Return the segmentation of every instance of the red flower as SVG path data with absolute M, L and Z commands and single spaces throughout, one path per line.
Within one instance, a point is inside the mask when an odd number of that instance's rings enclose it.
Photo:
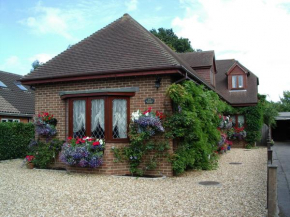
M 101 144 L 99 143 L 101 142 L 97 141 L 93 143 L 93 146 L 97 146 Z
M 89 138 L 88 141 L 93 141 L 94 139 L 93 138 Z
M 165 116 L 162 112 L 156 111 L 156 116 L 160 118 L 161 119 L 165 118 Z
M 30 162 L 34 159 L 34 156 L 32 155 L 27 155 L 26 158 L 27 161 Z
M 72 137 L 71 137 L 66 138 L 70 141 L 71 139 L 72 141 Z

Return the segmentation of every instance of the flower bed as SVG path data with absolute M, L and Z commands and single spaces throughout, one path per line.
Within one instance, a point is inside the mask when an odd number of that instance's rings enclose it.
M 75 166 L 86 167 L 95 168 L 101 166 L 103 162 L 103 153 L 105 146 L 105 141 L 101 139 L 96 139 L 88 137 L 74 139 L 74 138 L 69 137 L 65 143 L 63 144 L 59 159 L 66 164 L 71 166 Z

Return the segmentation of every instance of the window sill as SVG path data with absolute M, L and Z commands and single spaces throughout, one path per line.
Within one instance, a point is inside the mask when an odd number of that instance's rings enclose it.
M 232 89 L 228 92 L 246 92 L 248 90 L 242 89 Z
M 129 139 L 112 139 L 108 140 L 105 140 L 107 144 L 108 143 L 129 143 Z

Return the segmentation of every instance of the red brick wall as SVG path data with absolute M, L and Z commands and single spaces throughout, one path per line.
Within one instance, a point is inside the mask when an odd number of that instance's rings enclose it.
M 142 111 L 147 109 L 148 107 L 152 106 L 154 111 L 158 110 L 164 112 L 171 112 L 172 110 L 170 99 L 166 95 L 166 90 L 172 82 L 170 76 L 164 75 L 166 76 L 162 76 L 161 87 L 157 90 L 155 87 L 156 76 L 133 77 L 121 78 L 114 78 L 99 80 L 79 81 L 36 85 L 35 96 L 35 103 L 36 101 L 35 109 L 36 113 L 43 111 L 45 111 L 53 114 L 58 121 L 58 123 L 56 127 L 58 132 L 57 138 L 64 139 L 68 136 L 68 108 L 67 101 L 60 98 L 59 93 L 61 91 L 71 91 L 110 88 L 133 87 L 139 87 L 139 92 L 136 92 L 135 96 L 130 98 L 130 113 L 139 109 Z M 127 144 L 115 143 L 106 143 L 106 148 L 104 158 L 104 165 L 98 169 L 94 170 L 88 170 L 91 172 L 98 172 L 106 174 L 121 174 L 128 173 L 128 165 L 120 163 L 113 163 L 113 154 L 111 150 L 112 146 L 118 147 Z M 150 172 L 158 174 L 160 170 L 165 176 L 172 176 L 172 171 L 171 164 L 164 160 L 159 169 Z M 155 104 L 146 105 L 144 101 L 147 97 L 151 97 L 155 99 Z M 170 152 L 172 152 L 172 142 L 171 144 Z
M 211 68 L 203 69 L 195 69 L 195 70 L 198 74 L 201 77 L 209 84 L 213 86 L 215 86 L 215 72 L 213 65 Z M 213 73 L 213 82 L 214 82 L 212 85 L 211 82 L 210 77 L 210 73 L 211 69 Z

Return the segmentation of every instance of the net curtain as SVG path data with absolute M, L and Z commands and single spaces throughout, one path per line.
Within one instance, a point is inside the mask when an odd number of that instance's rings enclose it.
M 84 129 L 85 131 L 85 122 L 86 112 L 85 114 L 86 109 L 86 105 L 85 100 L 77 100 L 73 101 L 73 132 L 76 133 Z
M 92 112 L 91 117 L 91 130 L 92 132 L 96 130 L 99 125 L 104 132 L 104 100 L 102 99 L 91 100 L 92 105 L 91 112 Z
M 114 138 L 127 138 L 127 100 L 123 99 L 116 99 L 118 100 L 113 100 L 113 134 Z

